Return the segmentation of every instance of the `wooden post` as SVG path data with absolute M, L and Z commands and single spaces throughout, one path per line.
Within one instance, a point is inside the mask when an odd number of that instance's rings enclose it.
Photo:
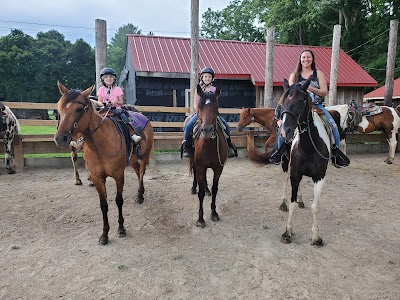
M 175 107 L 177 107 L 177 92 L 174 88 L 173 93 L 173 99 L 172 103 L 173 102 L 172 106 Z
M 98 88 L 102 86 L 102 84 L 100 78 L 100 72 L 105 66 L 106 68 L 107 60 L 107 43 L 106 24 L 106 20 L 96 19 L 95 22 L 95 54 L 96 76 L 96 90 L 98 90 Z
M 340 45 L 341 29 L 341 25 L 335 25 L 334 28 L 332 47 L 331 66 L 330 74 L 329 97 L 329 106 L 331 106 L 337 104 L 337 81 L 338 71 L 339 57 Z
M 273 103 L 273 76 L 274 54 L 274 28 L 269 28 L 267 29 L 266 46 L 266 57 L 265 76 L 265 80 L 264 99 L 262 108 L 263 107 L 271 107 L 271 108 L 276 106 L 276 103 Z
M 13 146 L 14 148 L 14 158 L 16 166 L 16 171 L 22 171 L 24 167 L 24 163 L 23 146 L 22 140 L 20 135 L 18 134 L 14 136 Z
M 388 45 L 388 54 L 386 72 L 385 89 L 384 100 L 386 106 L 392 106 L 393 89 L 394 79 L 395 62 L 396 56 L 396 49 L 397 39 L 399 20 L 391 20 L 390 23 L 389 44 Z
M 193 102 L 194 104 L 194 96 L 196 92 L 196 88 L 198 83 L 198 78 L 199 56 L 198 46 L 199 40 L 198 42 L 199 32 L 199 0 L 191 0 L 191 59 L 190 82 L 190 112 L 193 113 L 194 111 Z

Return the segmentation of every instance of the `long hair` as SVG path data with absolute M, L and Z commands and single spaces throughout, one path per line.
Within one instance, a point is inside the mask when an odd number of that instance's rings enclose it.
M 302 69 L 301 60 L 301 56 L 304 52 L 308 52 L 311 54 L 312 58 L 311 68 L 312 70 L 316 70 L 315 59 L 314 53 L 309 49 L 304 49 L 300 54 L 298 62 L 296 67 L 294 71 L 293 70 L 294 78 L 294 82 L 298 82 Z

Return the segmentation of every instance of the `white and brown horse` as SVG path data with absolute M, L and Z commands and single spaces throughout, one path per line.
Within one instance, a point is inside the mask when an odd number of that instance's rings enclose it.
M 0 128 L 0 138 L 2 138 L 4 143 L 5 166 L 9 174 L 15 174 L 15 166 L 13 151 L 13 144 L 14 138 L 16 134 L 20 133 L 20 126 L 18 121 L 16 117 L 8 106 L 4 106 L 4 110 L 0 111 L 0 117 L 2 118 L 3 124 L 2 128 Z
M 327 109 L 336 111 L 340 114 L 341 126 L 345 131 L 357 131 L 361 133 L 370 133 L 374 131 L 380 131 L 384 133 L 389 145 L 389 152 L 388 156 L 385 160 L 386 163 L 391 164 L 393 163 L 394 158 L 398 141 L 397 136 L 400 126 L 400 115 L 399 111 L 392 107 L 384 106 L 380 106 L 381 112 L 373 115 L 367 115 L 367 108 L 360 108 L 353 102 L 349 105 L 346 104 L 342 105 L 338 105 L 327 107 Z

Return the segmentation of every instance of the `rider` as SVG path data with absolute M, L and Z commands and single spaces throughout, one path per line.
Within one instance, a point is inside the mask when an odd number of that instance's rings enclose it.
M 331 156 L 333 164 L 338 168 L 348 166 L 350 162 L 346 155 L 340 151 L 339 147 L 340 143 L 340 137 L 337 125 L 332 117 L 322 104 L 324 95 L 325 97 L 328 91 L 325 77 L 323 72 L 315 68 L 315 58 L 313 52 L 308 49 L 302 51 L 295 71 L 290 76 L 289 81 L 289 85 L 298 84 L 303 84 L 311 75 L 312 77 L 308 90 L 307 90 L 311 98 L 313 105 L 322 110 L 332 126 L 335 142 L 332 148 L 332 154 Z M 282 155 L 286 152 L 287 148 L 286 143 L 283 143 L 282 137 L 279 134 L 276 148 L 270 157 L 270 162 L 277 164 L 280 163 Z M 280 105 L 277 106 L 275 117 L 276 119 L 280 120 Z M 278 125 L 280 125 L 280 121 L 278 121 Z
M 99 88 L 97 94 L 99 102 L 106 106 L 111 106 L 116 108 L 111 111 L 116 115 L 119 115 L 124 122 L 129 123 L 131 122 L 126 114 L 127 112 L 121 109 L 121 107 L 124 103 L 123 102 L 123 92 L 121 88 L 116 85 L 116 72 L 112 68 L 106 67 L 101 70 L 100 74 L 100 78 L 103 86 Z M 136 153 L 139 158 L 142 156 L 140 144 L 141 136 L 134 134 L 131 137 L 136 145 Z
M 193 130 L 194 125 L 197 120 L 197 115 L 198 105 L 200 100 L 200 96 L 196 92 L 193 105 L 196 113 L 194 113 L 190 120 L 186 125 L 184 129 L 184 139 L 182 143 L 183 153 L 183 157 L 191 157 L 193 154 L 193 150 L 191 146 L 192 143 L 191 138 Z M 214 80 L 215 74 L 214 70 L 209 67 L 204 67 L 201 71 L 199 83 L 202 88 L 204 92 L 208 92 L 215 93 L 216 88 L 212 84 Z M 225 127 L 225 132 L 228 137 L 227 142 L 229 149 L 228 153 L 228 157 L 233 157 L 238 156 L 236 147 L 230 138 L 230 127 L 223 117 L 218 116 L 220 120 L 224 123 Z

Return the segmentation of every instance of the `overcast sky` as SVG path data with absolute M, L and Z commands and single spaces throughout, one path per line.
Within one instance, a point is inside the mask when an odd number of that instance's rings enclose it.
M 104 19 L 107 23 L 107 37 L 109 42 L 119 27 L 130 23 L 138 27 L 145 35 L 151 30 L 155 35 L 181 37 L 190 37 L 191 0 L 121 0 L 117 1 L 93 0 L 4 0 L 0 12 L 0 36 L 8 35 L 12 28 L 20 29 L 25 33 L 35 37 L 38 32 L 54 29 L 63 34 L 69 40 L 73 42 L 80 38 L 94 46 L 95 42 L 95 19 Z M 199 26 L 201 26 L 201 16 L 210 6 L 213 11 L 223 9 L 229 4 L 231 0 L 200 0 Z

